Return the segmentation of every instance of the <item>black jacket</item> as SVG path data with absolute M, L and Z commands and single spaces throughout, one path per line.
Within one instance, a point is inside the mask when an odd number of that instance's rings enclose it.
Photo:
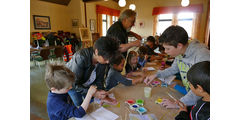
M 68 62 L 66 66 L 75 74 L 75 82 L 73 85 L 73 89 L 74 89 L 78 92 L 85 94 L 87 93 L 89 87 L 84 87 L 83 85 L 89 78 L 91 74 L 95 67 L 92 62 L 93 52 L 93 48 L 91 47 L 89 48 L 85 48 L 76 52 L 73 56 L 71 60 Z M 104 84 L 103 86 L 105 72 L 106 68 L 107 65 L 98 63 L 96 66 L 97 66 L 96 71 L 96 78 L 94 82 L 92 84 L 97 86 L 98 89 L 104 89 Z
M 192 106 L 188 106 L 188 108 L 187 106 L 188 112 L 182 111 L 175 117 L 175 120 L 210 120 L 210 102 L 206 102 L 201 99 L 199 100 L 198 100 L 196 105 Z
M 129 34 L 123 26 L 120 20 L 119 20 L 112 25 L 110 27 L 107 31 L 107 35 L 106 36 L 112 37 L 118 40 L 119 42 L 119 44 L 127 44 L 128 42 L 128 34 Z M 127 52 L 125 52 L 122 54 L 126 57 L 127 56 Z

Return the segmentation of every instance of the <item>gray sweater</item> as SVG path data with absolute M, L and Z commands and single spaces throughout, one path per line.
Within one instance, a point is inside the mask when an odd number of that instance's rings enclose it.
M 162 71 L 160 69 L 157 73 L 157 77 L 161 77 L 162 78 L 167 77 L 171 75 L 173 75 L 179 72 L 181 76 L 183 84 L 188 92 L 187 94 L 180 99 L 184 104 L 189 105 L 194 105 L 196 102 L 200 97 L 196 96 L 190 89 L 189 87 L 189 83 L 187 79 L 187 73 L 191 66 L 199 62 L 204 61 L 210 61 L 210 53 L 206 46 L 198 41 L 196 40 L 195 40 L 191 42 L 186 50 L 185 54 L 183 55 L 176 56 L 172 66 Z
M 110 90 L 112 88 L 116 86 L 120 83 L 121 83 L 127 86 L 131 86 L 132 84 L 132 80 L 128 80 L 128 79 L 121 75 L 121 72 L 117 71 L 111 67 L 108 73 L 106 80 L 106 90 Z

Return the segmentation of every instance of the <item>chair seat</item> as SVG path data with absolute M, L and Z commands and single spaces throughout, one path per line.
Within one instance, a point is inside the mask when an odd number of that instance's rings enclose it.
M 41 57 L 37 57 L 35 58 L 34 59 L 34 60 L 39 61 L 43 61 L 43 58 Z

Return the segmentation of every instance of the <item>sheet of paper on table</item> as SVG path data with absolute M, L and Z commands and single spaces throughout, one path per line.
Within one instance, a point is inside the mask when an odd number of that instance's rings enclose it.
M 74 118 L 77 120 L 114 120 L 118 118 L 119 116 L 112 112 L 108 110 L 103 107 L 100 108 L 93 112 L 88 115 L 86 115 L 82 118 Z
M 129 119 L 132 120 L 157 120 L 156 116 L 153 114 L 147 114 L 143 115 L 135 114 L 129 114 Z
M 156 69 L 153 67 L 147 67 L 147 70 L 151 71 Z
M 168 84 L 169 86 L 176 77 L 175 75 L 171 75 L 173 76 L 169 76 L 165 78 L 157 78 L 163 82 Z
M 157 63 L 152 62 L 148 62 L 145 64 L 150 65 L 157 65 Z

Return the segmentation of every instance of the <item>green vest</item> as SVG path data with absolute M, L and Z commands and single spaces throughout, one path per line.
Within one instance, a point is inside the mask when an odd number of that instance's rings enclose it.
M 182 55 L 180 55 L 176 57 L 177 59 L 177 63 L 180 73 L 182 80 L 182 82 L 188 92 L 190 89 L 190 84 L 188 80 L 187 79 L 187 73 L 191 66 L 186 64 L 182 61 Z

